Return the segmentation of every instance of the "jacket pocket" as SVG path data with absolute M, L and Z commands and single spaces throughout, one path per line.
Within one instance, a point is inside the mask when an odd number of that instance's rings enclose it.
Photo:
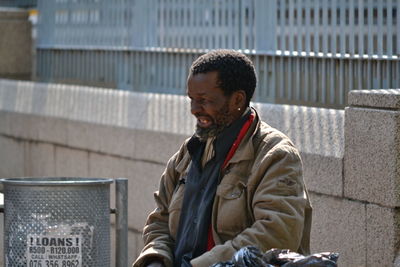
M 168 221 L 169 226 L 169 230 L 171 235 L 174 240 L 176 239 L 177 230 L 179 226 L 179 220 L 181 212 L 182 204 L 183 201 L 185 184 L 180 182 L 179 183 L 174 191 L 171 201 L 168 208 L 169 218 L 169 223 Z
M 248 216 L 247 203 L 247 196 L 246 185 L 240 180 L 237 184 L 224 184 L 222 183 L 218 186 L 216 194 L 218 197 L 218 206 L 216 222 L 217 223 L 216 227 L 218 232 L 222 234 L 235 236 L 246 228 L 248 227 L 249 220 Z

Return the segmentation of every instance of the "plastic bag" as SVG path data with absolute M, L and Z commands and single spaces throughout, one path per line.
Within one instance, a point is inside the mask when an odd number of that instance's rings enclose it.
M 272 249 L 268 251 L 263 255 L 263 260 L 268 263 L 274 266 L 289 267 L 336 267 L 337 265 L 336 263 L 338 259 L 338 253 L 332 253 L 328 252 L 312 254 L 313 255 L 306 256 L 287 250 L 276 249 Z
M 306 256 L 296 253 L 286 249 L 272 249 L 263 254 L 255 247 L 249 246 L 241 249 L 235 253 L 231 261 L 215 263 L 212 267 L 337 267 L 338 254 L 329 252 L 323 253 L 319 253 Z
M 217 264 L 212 265 L 212 267 L 248 267 L 252 266 L 269 267 L 275 267 L 272 265 L 268 264 L 264 261 L 263 256 L 259 249 L 255 247 L 251 246 L 248 246 L 241 249 L 235 253 L 231 261 L 217 263 Z

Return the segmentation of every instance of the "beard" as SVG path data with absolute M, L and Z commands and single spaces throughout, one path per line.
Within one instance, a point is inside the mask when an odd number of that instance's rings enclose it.
M 211 137 L 215 137 L 218 135 L 226 128 L 231 124 L 233 120 L 233 116 L 229 111 L 229 105 L 227 102 L 219 111 L 217 116 L 214 118 L 209 117 L 212 121 L 212 125 L 206 128 L 201 127 L 197 125 L 196 124 L 195 136 L 201 140 L 199 141 L 205 141 L 209 138 Z

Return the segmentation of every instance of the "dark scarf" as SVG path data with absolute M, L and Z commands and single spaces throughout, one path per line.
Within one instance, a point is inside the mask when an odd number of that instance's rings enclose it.
M 174 251 L 174 266 L 190 266 L 190 260 L 203 254 L 207 249 L 207 242 L 209 225 L 211 221 L 211 217 L 213 202 L 218 184 L 219 184 L 221 172 L 220 171 L 228 152 L 243 126 L 250 116 L 250 111 L 221 132 L 214 141 L 214 156 L 205 165 L 202 169 L 201 162 L 202 156 L 205 148 L 206 142 L 201 142 L 197 137 L 193 136 L 189 141 L 187 147 L 192 159 L 185 184 L 185 190 L 178 230 Z

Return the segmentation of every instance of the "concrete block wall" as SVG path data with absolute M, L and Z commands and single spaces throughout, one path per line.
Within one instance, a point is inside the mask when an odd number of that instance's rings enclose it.
M 0 81 L 0 177 L 42 176 L 115 177 L 128 177 L 129 184 L 129 261 L 134 261 L 142 246 L 141 231 L 148 213 L 154 208 L 153 193 L 157 188 L 159 179 L 169 158 L 179 147 L 185 138 L 192 134 L 194 121 L 190 114 L 187 99 L 182 96 L 130 93 L 96 88 L 4 80 Z M 398 212 L 393 189 L 383 187 L 396 187 L 396 175 L 392 173 L 387 177 L 369 176 L 368 168 L 375 166 L 369 161 L 363 162 L 360 155 L 367 155 L 367 152 L 351 148 L 353 143 L 366 149 L 371 146 L 362 145 L 365 140 L 355 138 L 353 132 L 363 137 L 363 127 L 367 127 L 358 116 L 359 104 L 345 111 L 318 108 L 252 103 L 265 121 L 287 134 L 295 143 L 303 157 L 304 178 L 309 189 L 314 209 L 311 246 L 313 252 L 335 251 L 340 253 L 340 266 L 392 266 L 396 264 L 398 237 Z M 381 138 L 390 145 L 382 144 L 381 149 L 389 149 L 391 144 L 396 144 L 396 133 L 391 137 L 389 131 L 395 130 L 396 119 L 392 119 L 392 128 L 379 127 L 388 138 Z M 372 190 L 379 190 L 383 193 L 389 192 L 390 201 Z M 367 164 L 362 168 L 354 169 L 356 164 Z M 397 170 L 390 162 L 388 171 Z M 380 186 L 376 179 L 381 179 L 384 186 Z M 386 156 L 385 152 L 380 152 L 379 157 Z M 357 174 L 365 168 L 364 175 Z M 373 120 L 367 111 L 365 116 Z M 392 113 L 396 108 L 388 108 Z M 355 110 L 353 114 L 349 114 L 349 110 Z M 396 159 L 392 154 L 388 159 Z M 354 158 L 355 162 L 348 159 Z
M 345 111 L 345 140 L 344 167 L 344 198 L 353 199 L 366 203 L 366 241 L 367 245 L 366 254 L 366 266 L 400 266 L 399 252 L 400 248 L 400 212 L 399 208 L 400 200 L 400 171 L 400 134 L 400 89 L 393 89 L 389 90 L 362 90 L 350 92 L 349 97 L 349 106 Z

